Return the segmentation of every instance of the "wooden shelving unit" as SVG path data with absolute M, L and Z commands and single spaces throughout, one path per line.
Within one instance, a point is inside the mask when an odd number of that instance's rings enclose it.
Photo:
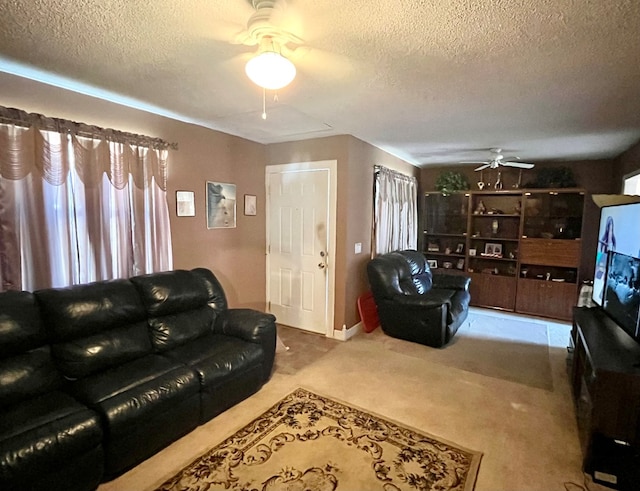
M 580 189 L 534 189 L 536 190 L 472 191 L 445 194 L 438 192 L 425 192 L 422 210 L 423 235 L 422 250 L 435 267 L 436 274 L 442 269 L 469 274 L 472 278 L 471 287 L 472 305 L 495 308 L 567 320 L 572 319 L 572 308 L 577 299 L 581 248 L 582 219 L 585 193 Z

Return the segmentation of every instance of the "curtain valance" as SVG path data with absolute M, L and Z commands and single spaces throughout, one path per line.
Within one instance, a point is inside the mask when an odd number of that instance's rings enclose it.
M 142 188 L 148 186 L 153 180 L 162 190 L 166 190 L 168 148 L 178 148 L 161 140 L 108 129 L 103 129 L 65 120 L 46 117 L 0 106 L 0 177 L 12 180 L 23 179 L 34 171 L 48 183 L 57 186 L 65 182 L 70 169 L 70 152 L 72 153 L 76 171 L 84 184 L 90 188 L 98 185 L 104 173 L 115 188 L 124 189 L 131 175 L 135 187 Z
M 26 127 L 34 127 L 38 129 L 70 134 L 95 139 L 103 139 L 107 141 L 145 147 L 160 150 L 170 149 L 177 150 L 179 144 L 167 142 L 161 139 L 95 126 L 69 120 L 49 117 L 36 113 L 31 113 L 18 109 L 0 106 L 0 123 L 11 124 Z

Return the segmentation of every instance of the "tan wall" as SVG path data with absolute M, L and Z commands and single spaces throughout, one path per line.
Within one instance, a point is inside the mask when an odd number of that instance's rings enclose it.
M 418 169 L 406 162 L 352 136 L 336 136 L 300 141 L 267 145 L 267 163 L 278 164 L 327 160 L 336 160 L 338 169 L 335 297 L 334 328 L 351 327 L 360 321 L 356 302 L 359 295 L 367 291 L 366 264 L 370 257 L 371 243 L 371 222 L 373 202 L 373 165 L 380 164 L 417 177 Z M 355 255 L 354 248 L 357 242 L 362 243 L 362 253 Z
M 174 268 L 207 267 L 214 271 L 223 285 L 232 306 L 265 309 L 265 251 L 264 178 L 265 146 L 215 131 L 144 112 L 32 81 L 0 73 L 0 105 L 110 128 L 162 138 L 179 144 L 179 150 L 170 152 L 168 183 L 168 198 L 172 231 Z M 238 208 L 236 229 L 208 230 L 206 225 L 205 202 L 205 183 L 208 179 L 237 184 Z M 176 217 L 175 194 L 176 189 L 194 191 L 196 199 L 196 217 Z M 257 194 L 258 216 L 246 218 L 242 213 L 243 194 Z
M 344 213 L 346 226 L 345 234 L 344 281 L 345 286 L 343 322 L 348 328 L 361 321 L 357 308 L 357 299 L 360 295 L 369 290 L 368 280 L 366 274 L 366 266 L 371 256 L 371 233 L 373 210 L 373 197 L 374 165 L 382 165 L 410 176 L 419 177 L 419 169 L 411 164 L 361 140 L 351 137 L 349 141 L 349 162 L 345 193 L 346 208 Z M 362 243 L 362 254 L 353 253 L 356 242 Z

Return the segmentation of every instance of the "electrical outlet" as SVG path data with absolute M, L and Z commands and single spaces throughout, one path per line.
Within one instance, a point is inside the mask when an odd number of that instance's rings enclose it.
M 354 250 L 355 254 L 360 254 L 362 251 L 362 243 L 358 242 L 359 243 L 355 243 L 355 245 Z

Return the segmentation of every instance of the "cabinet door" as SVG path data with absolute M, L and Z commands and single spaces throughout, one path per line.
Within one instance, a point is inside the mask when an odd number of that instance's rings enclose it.
M 470 286 L 471 302 L 472 306 L 490 307 L 513 311 L 515 306 L 516 279 L 512 277 L 486 274 L 472 273 Z
M 541 239 L 522 239 L 520 243 L 520 259 L 522 263 L 563 267 L 577 268 L 580 262 L 581 248 L 581 240 L 565 240 L 557 239 L 553 240 Z
M 575 283 L 559 282 L 525 279 L 520 279 L 518 282 L 516 305 L 516 312 L 568 320 L 572 319 L 572 307 L 575 305 L 577 297 L 577 286 Z

